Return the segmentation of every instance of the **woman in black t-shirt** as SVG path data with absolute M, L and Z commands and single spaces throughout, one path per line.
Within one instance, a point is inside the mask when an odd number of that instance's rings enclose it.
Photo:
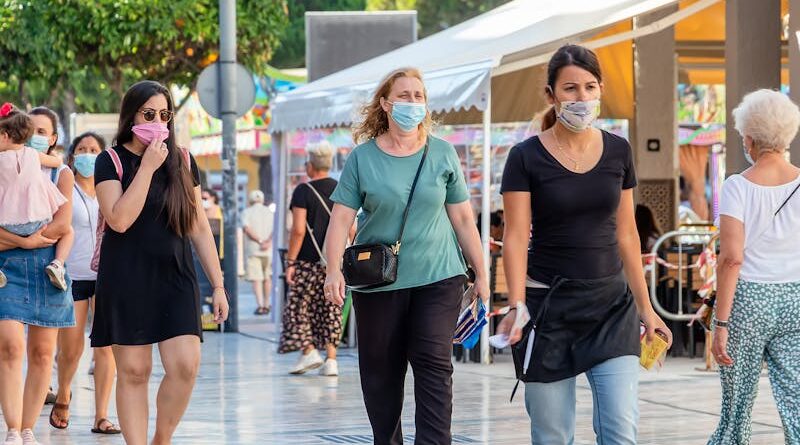
M 326 376 L 338 376 L 336 354 L 342 331 L 342 308 L 324 298 L 323 286 L 327 274 L 321 255 L 333 205 L 330 197 L 338 182 L 328 176 L 332 163 L 333 149 L 326 141 L 316 144 L 310 144 L 307 151 L 306 173 L 310 180 L 297 186 L 292 195 L 290 206 L 293 221 L 287 255 L 286 279 L 289 286 L 287 301 L 282 317 L 282 331 L 278 349 L 279 353 L 302 351 L 296 363 L 290 370 L 290 374 L 302 374 L 320 367 L 320 374 Z M 322 359 L 318 349 L 326 349 L 326 359 Z
M 509 154 L 502 181 L 505 214 L 504 261 L 513 312 L 498 325 L 498 333 L 507 335 L 513 346 L 518 377 L 525 382 L 526 405 L 531 421 L 532 444 L 572 444 L 575 426 L 575 376 L 585 372 L 594 393 L 594 427 L 600 443 L 635 444 L 638 414 L 637 393 L 640 319 L 650 338 L 657 330 L 671 342 L 671 333 L 652 308 L 644 278 L 635 221 L 632 189 L 636 184 L 630 145 L 626 140 L 591 127 L 599 112 L 602 81 L 599 63 L 594 52 L 574 44 L 560 48 L 549 63 L 546 95 L 553 106 L 543 121 L 543 133 L 518 144 Z M 520 329 L 529 313 L 532 321 Z
M 123 97 L 115 146 L 97 157 L 95 172 L 96 193 L 107 227 L 102 241 L 96 289 L 96 309 L 91 338 L 92 347 L 112 346 L 118 371 L 117 386 L 117 409 L 125 443 L 133 445 L 146 445 L 148 429 L 148 382 L 152 367 L 152 344 L 157 343 L 165 373 L 159 392 L 154 443 L 170 443 L 174 431 L 188 404 L 200 362 L 200 312 L 197 281 L 191 251 L 192 244 L 212 285 L 215 322 L 220 323 L 227 318 L 228 305 L 223 286 L 223 279 L 212 234 L 201 203 L 198 168 L 193 158 L 184 150 L 176 147 L 172 119 L 174 111 L 171 95 L 165 87 L 153 81 L 142 81 L 132 86 Z

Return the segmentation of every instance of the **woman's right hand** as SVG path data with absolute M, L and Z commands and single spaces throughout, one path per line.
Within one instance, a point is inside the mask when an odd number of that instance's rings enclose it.
M 340 270 L 334 270 L 332 271 L 328 271 L 324 285 L 324 289 L 325 299 L 334 304 L 341 306 L 344 304 L 346 288 L 344 276 Z
M 522 334 L 522 329 L 518 327 L 514 327 L 517 315 L 517 309 L 512 308 L 512 309 L 502 320 L 498 325 L 496 331 L 496 335 L 503 335 L 508 338 L 509 344 L 513 345 L 520 341 Z
M 141 168 L 146 168 L 150 173 L 154 172 L 163 164 L 169 154 L 166 143 L 158 141 L 158 139 L 154 139 L 145 150 L 142 159 Z
M 43 233 L 46 227 L 43 228 L 31 235 L 27 237 L 23 237 L 20 247 L 27 250 L 37 249 L 42 248 L 49 247 L 55 244 L 57 240 L 45 237 Z

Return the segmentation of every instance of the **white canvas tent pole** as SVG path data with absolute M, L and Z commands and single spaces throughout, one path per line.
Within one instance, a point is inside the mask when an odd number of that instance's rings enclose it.
M 288 150 L 288 134 L 284 132 L 279 132 L 272 135 L 272 164 L 277 166 L 277 172 L 273 172 L 273 196 L 276 206 L 273 236 L 273 261 L 272 266 L 273 276 L 271 297 L 272 305 L 272 322 L 280 323 L 283 307 L 284 283 L 280 278 L 283 273 L 283 266 L 278 249 L 287 244 L 286 235 L 287 231 L 286 220 L 288 206 L 286 185 L 287 185 L 289 155 Z
M 488 86 L 486 94 L 486 100 L 485 109 L 482 114 L 483 116 L 483 143 L 481 201 L 481 235 L 486 277 L 490 277 L 491 262 L 489 238 L 490 234 L 491 192 L 491 86 Z M 487 324 L 483 329 L 481 335 L 480 359 L 481 363 L 488 364 L 492 362 L 491 352 L 488 341 L 489 333 L 489 325 Z

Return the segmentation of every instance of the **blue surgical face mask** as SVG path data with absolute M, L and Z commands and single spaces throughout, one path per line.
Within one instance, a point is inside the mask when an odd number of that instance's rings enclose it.
M 427 114 L 426 104 L 422 103 L 400 102 L 387 102 L 393 105 L 392 109 L 391 116 L 400 129 L 405 132 L 409 132 L 415 129 L 425 118 Z
M 83 177 L 88 178 L 92 177 L 94 173 L 95 164 L 97 156 L 96 154 L 77 154 L 74 159 L 74 166 L 78 174 L 79 174 Z
M 49 139 L 48 137 L 41 135 L 35 134 L 30 138 L 28 142 L 28 146 L 40 152 L 44 153 L 50 148 Z

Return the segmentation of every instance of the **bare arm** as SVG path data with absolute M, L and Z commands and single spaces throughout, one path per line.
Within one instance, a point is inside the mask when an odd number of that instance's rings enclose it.
M 525 285 L 527 273 L 528 251 L 531 223 L 531 194 L 527 192 L 507 192 L 503 194 L 505 223 L 503 242 L 503 264 L 509 293 L 508 294 L 509 306 L 514 307 L 519 303 L 525 303 Z
M 213 311 L 216 323 L 220 323 L 228 318 L 228 305 L 224 290 L 223 274 L 219 262 L 218 255 L 215 243 L 208 220 L 202 207 L 201 188 L 197 185 L 194 189 L 196 208 L 196 222 L 194 230 L 190 237 L 190 239 L 196 251 L 203 269 L 210 281 L 213 289 Z
M 626 189 L 621 192 L 620 203 L 617 212 L 617 229 L 616 233 L 619 253 L 623 263 L 624 274 L 633 294 L 638 313 L 645 326 L 647 337 L 650 341 L 657 330 L 666 336 L 669 346 L 672 342 L 672 334 L 663 321 L 654 310 L 651 302 L 648 288 L 645 279 L 641 256 L 641 246 L 635 221 L 634 210 L 633 189 Z
M 467 260 L 476 273 L 475 288 L 480 296 L 486 303 L 489 298 L 489 290 L 487 269 L 484 259 L 480 236 L 478 233 L 470 202 L 468 200 L 457 204 L 447 204 L 446 208 L 448 216 L 455 232 L 460 246 Z
M 292 217 L 293 223 L 290 233 L 287 258 L 290 262 L 296 260 L 300 250 L 307 231 L 306 226 L 307 211 L 305 208 L 293 207 L 292 210 Z
M 96 191 L 101 213 L 104 217 L 107 224 L 116 232 L 123 233 L 129 229 L 139 216 L 144 206 L 154 173 L 162 165 L 168 154 L 166 144 L 162 143 L 155 139 L 144 151 L 140 166 L 127 190 L 123 193 L 122 186 L 119 181 L 110 180 L 99 183 L 96 187 Z M 208 221 L 204 214 L 202 220 Z
M 202 203 L 201 192 L 201 187 L 195 186 L 195 193 L 197 212 L 195 229 L 190 236 L 191 241 L 197 253 L 204 270 L 212 285 L 215 288 L 223 286 L 223 279 L 216 248 L 214 240 L 208 220 L 202 207 L 199 203 Z
M 326 299 L 340 306 L 344 304 L 346 286 L 342 271 L 342 259 L 347 239 L 356 217 L 358 211 L 335 202 L 326 234 L 326 247 L 327 275 L 324 288 L 326 293 Z
M 61 158 L 57 156 L 50 155 L 43 153 L 38 153 L 40 163 L 42 167 L 53 168 L 57 168 L 64 164 Z
M 722 215 L 720 219 L 720 253 L 718 258 L 717 277 L 717 292 L 715 305 L 716 317 L 721 320 L 728 320 L 731 313 L 735 291 L 743 260 L 744 252 L 744 226 L 742 222 L 730 216 Z
M 56 243 L 57 240 L 48 238 L 43 236 L 44 229 L 40 230 L 34 234 L 27 237 L 22 237 L 14 234 L 0 227 L 0 252 L 17 248 L 30 249 L 34 249 L 48 247 Z
M 635 221 L 634 212 L 633 189 L 622 190 L 619 206 L 617 212 L 617 229 L 616 234 L 618 242 L 618 248 L 623 264 L 624 273 L 634 296 L 637 310 L 640 315 L 653 311 L 643 269 L 641 255 L 641 246 Z
M 67 169 L 63 169 L 58 176 L 57 187 L 61 193 L 68 201 L 61 206 L 53 216 L 52 222 L 48 224 L 43 233 L 45 237 L 57 240 L 69 232 L 72 227 L 72 202 L 74 182 L 74 176 L 71 170 Z

